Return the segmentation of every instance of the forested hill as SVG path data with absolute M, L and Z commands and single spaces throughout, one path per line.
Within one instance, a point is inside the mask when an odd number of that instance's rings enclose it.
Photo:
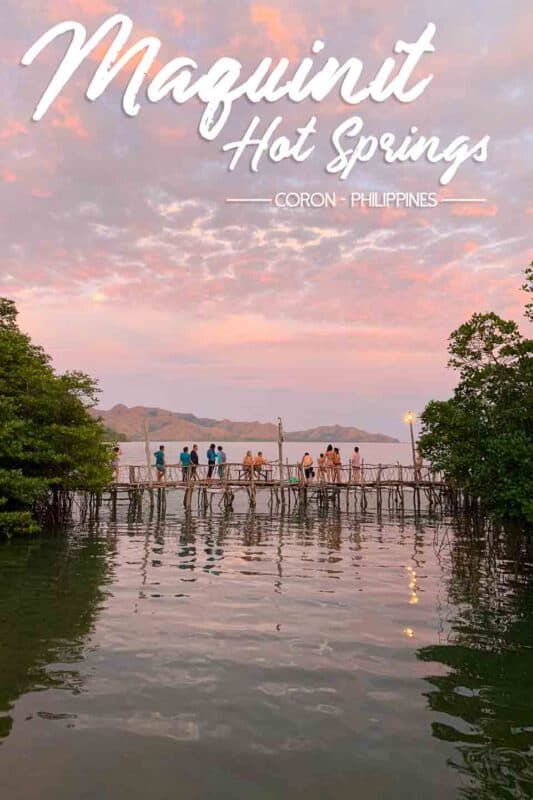
M 98 410 L 94 412 L 101 417 L 107 427 L 133 441 L 143 439 L 145 424 L 151 439 L 155 438 L 167 441 L 273 441 L 277 439 L 277 424 L 254 421 L 248 422 L 237 422 L 226 419 L 220 420 L 197 417 L 191 413 L 174 412 L 158 408 L 150 408 L 142 406 L 128 407 L 119 403 L 109 410 Z M 317 441 L 348 442 L 397 442 L 397 439 L 378 433 L 370 433 L 355 427 L 345 427 L 338 425 L 331 425 L 293 432 L 285 432 L 284 440 L 308 442 Z

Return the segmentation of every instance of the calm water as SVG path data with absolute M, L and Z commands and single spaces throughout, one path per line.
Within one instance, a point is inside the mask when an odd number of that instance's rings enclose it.
M 394 464 L 398 462 L 407 465 L 412 463 L 411 445 L 407 443 L 359 443 L 362 460 L 369 464 Z M 278 460 L 278 442 L 251 442 L 219 442 L 215 444 L 223 444 L 228 457 L 228 462 L 241 463 L 247 450 L 251 450 L 254 454 L 261 450 L 267 460 Z M 329 442 L 320 443 L 312 442 L 307 443 L 285 442 L 283 446 L 283 458 L 291 464 L 295 464 L 300 461 L 306 451 L 310 452 L 316 461 L 319 454 L 324 451 Z M 120 444 L 122 454 L 121 463 L 126 464 L 145 465 L 146 459 L 144 442 L 126 442 Z M 161 444 L 165 444 L 168 463 L 177 463 L 184 443 L 190 447 L 194 442 L 162 442 L 154 440 L 150 443 L 150 456 Z M 330 442 L 339 447 L 343 463 L 347 464 L 357 442 L 349 443 Z M 207 463 L 206 452 L 211 442 L 198 442 L 201 463 Z
M 376 518 L 351 515 L 323 518 L 313 515 L 283 519 L 262 515 L 181 515 L 177 511 L 162 522 L 100 522 L 89 529 L 0 545 L 0 797 L 12 800 L 218 798 L 431 798 L 533 798 L 533 547 L 518 539 L 505 543 L 458 530 L 450 520 Z

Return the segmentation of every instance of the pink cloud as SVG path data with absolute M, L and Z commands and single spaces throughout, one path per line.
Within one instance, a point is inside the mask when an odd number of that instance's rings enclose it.
M 464 164 L 451 186 L 439 189 L 437 168 L 383 165 L 378 158 L 361 167 L 350 185 L 338 184 L 322 170 L 330 154 L 329 132 L 347 115 L 358 111 L 340 103 L 337 91 L 322 104 L 279 104 L 287 136 L 312 113 L 320 113 L 316 152 L 306 164 L 266 164 L 256 176 L 244 166 L 230 174 L 220 150 L 224 137 L 210 145 L 194 135 L 200 106 L 148 105 L 142 93 L 140 118 L 128 121 L 120 112 L 120 95 L 136 64 L 127 66 L 100 101 L 89 105 L 82 100 L 87 80 L 111 42 L 111 36 L 80 70 L 65 92 L 72 101 L 60 101 L 40 125 L 26 123 L 48 75 L 59 60 L 67 39 L 49 48 L 32 70 L 14 70 L 21 89 L 10 96 L 12 119 L 0 128 L 0 139 L 12 147 L 10 167 L 0 174 L 5 194 L 10 193 L 10 215 L 0 281 L 19 301 L 33 326 L 33 312 L 42 319 L 38 338 L 71 367 L 90 363 L 95 374 L 132 371 L 132 394 L 151 384 L 159 388 L 159 376 L 183 369 L 211 386 L 234 380 L 234 366 L 263 387 L 304 387 L 310 398 L 327 386 L 381 397 L 411 389 L 413 374 L 424 392 L 432 392 L 444 373 L 446 335 L 473 311 L 492 308 L 504 316 L 522 317 L 519 267 L 529 261 L 525 248 L 529 207 L 523 157 L 528 111 L 521 64 L 529 53 L 528 28 L 521 13 L 498 12 L 491 6 L 473 26 L 473 12 L 465 6 L 461 25 L 453 15 L 438 15 L 437 53 L 424 59 L 422 70 L 435 72 L 435 81 L 415 105 L 365 103 L 361 110 L 367 133 L 377 134 L 389 127 L 403 131 L 414 121 L 425 135 L 437 131 L 447 142 L 460 132 L 477 137 L 488 132 L 493 140 L 487 165 Z M 230 7 L 193 0 L 116 3 L 112 0 L 66 0 L 37 4 L 28 22 L 19 15 L 29 0 L 4 0 L 12 11 L 16 40 L 6 43 L 13 67 L 38 31 L 45 31 L 49 7 L 59 19 L 80 19 L 91 33 L 116 6 L 134 18 L 132 43 L 149 34 L 163 40 L 162 61 L 187 52 L 204 68 L 222 54 L 240 58 L 246 72 L 264 56 L 299 58 L 307 54 L 314 37 L 324 38 L 327 50 L 317 58 L 362 56 L 366 80 L 400 37 L 410 40 L 423 28 L 424 10 L 362 0 L 357 5 L 341 0 L 337 5 L 317 0 L 255 0 Z M 296 188 L 348 191 L 360 182 L 371 187 L 437 191 L 440 197 L 488 197 L 487 204 L 442 206 L 426 210 L 337 209 L 288 213 L 264 207 L 226 207 L 223 198 Z M 236 101 L 227 130 L 227 140 L 241 134 L 253 112 L 266 121 L 278 109 L 266 104 L 255 107 Z M 31 201 L 32 225 L 27 226 L 27 201 Z M 88 348 L 86 330 L 94 334 Z
M 71 110 L 73 102 L 65 96 L 61 96 L 56 100 L 53 108 L 57 116 L 53 119 L 52 124 L 53 127 L 65 129 L 71 132 L 76 136 L 80 138 L 88 138 L 89 135 L 87 130 L 84 126 L 79 115 Z
M 396 39 L 393 29 L 388 25 L 384 26 L 375 34 L 370 43 L 373 50 L 377 53 L 382 55 L 386 55 L 390 54 L 394 43 L 395 43 Z
M 480 246 L 478 242 L 472 241 L 468 241 L 463 244 L 463 248 L 466 253 L 469 253 L 474 252 L 479 249 Z
M 452 207 L 451 212 L 453 216 L 482 218 L 485 217 L 492 217 L 498 215 L 498 206 L 495 204 L 468 204 L 457 204 Z
M 406 217 L 409 213 L 406 209 L 396 208 L 391 207 L 389 208 L 384 208 L 380 211 L 379 216 L 379 220 L 380 224 L 385 226 L 398 220 Z
M 170 8 L 164 10 L 163 13 L 164 16 L 171 21 L 171 22 L 178 30 L 182 30 L 184 28 L 185 20 L 185 14 L 180 9 Z
M 296 58 L 303 48 L 310 45 L 304 18 L 285 7 L 281 9 L 266 4 L 256 3 L 251 6 L 251 20 L 253 24 L 261 27 L 270 41 L 289 58 Z
M 135 43 L 147 37 L 164 38 L 161 31 L 141 27 L 140 25 L 135 24 L 131 35 L 122 53 Z M 128 65 L 120 71 L 115 80 L 120 85 L 124 85 L 128 83 L 132 74 L 143 58 L 143 53 L 140 52 L 128 62 Z M 91 51 L 88 57 L 91 61 L 98 63 L 102 61 L 108 50 L 112 41 L 112 35 L 106 40 L 102 41 L 95 49 Z M 152 78 L 163 68 L 164 64 L 160 59 L 156 58 L 147 73 L 148 78 Z M 179 55 L 175 51 L 173 55 Z
M 77 12 L 90 16 L 96 16 L 113 13 L 114 11 L 118 10 L 116 6 L 110 4 L 105 0 L 60 0 L 60 2 L 55 1 L 51 6 L 48 12 L 49 18 L 54 20 L 64 18 Z
M 176 142 L 185 139 L 187 136 L 187 131 L 185 128 L 178 126 L 173 127 L 165 126 L 157 127 L 154 132 L 155 137 L 165 142 Z
M 53 193 L 49 191 L 43 189 L 39 187 L 34 187 L 31 191 L 32 196 L 39 198 L 45 199 L 49 198 L 53 196 Z
M 4 141 L 12 138 L 18 136 L 16 135 L 27 133 L 27 127 L 17 120 L 10 120 L 4 129 L 0 131 L 0 140 Z

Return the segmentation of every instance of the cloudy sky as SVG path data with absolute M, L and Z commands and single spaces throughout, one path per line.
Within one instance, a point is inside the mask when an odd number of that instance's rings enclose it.
M 2 0 L 2 98 L 0 191 L 3 212 L 0 293 L 18 301 L 22 326 L 50 352 L 58 369 L 83 369 L 100 379 L 103 408 L 118 402 L 153 405 L 222 418 L 271 420 L 281 413 L 289 429 L 336 422 L 402 435 L 402 412 L 448 393 L 454 378 L 446 369 L 446 335 L 475 310 L 492 310 L 518 319 L 521 313 L 520 272 L 529 260 L 533 204 L 530 198 L 531 96 L 531 6 L 530 2 L 355 0 L 224 0 L 125 0 Z M 120 109 L 127 76 L 120 75 L 97 101 L 90 103 L 83 96 L 105 47 L 83 64 L 40 123 L 31 120 L 35 106 L 64 55 L 67 40 L 56 41 L 29 66 L 20 66 L 21 56 L 40 35 L 61 19 L 81 21 L 90 33 L 114 12 L 128 13 L 135 25 L 131 42 L 150 34 L 163 40 L 155 71 L 173 57 L 189 55 L 204 71 L 221 56 L 237 57 L 248 75 L 263 56 L 288 57 L 296 66 L 318 37 L 326 43 L 322 59 L 360 57 L 368 83 L 398 40 L 415 41 L 430 21 L 436 24 L 435 53 L 424 56 L 418 72 L 435 76 L 421 97 L 413 104 L 365 102 L 353 108 L 333 94 L 321 103 L 235 104 L 223 133 L 211 143 L 198 136 L 201 102 L 149 104 L 140 93 L 141 112 L 132 120 Z M 447 144 L 457 136 L 491 137 L 487 163 L 466 162 L 448 187 L 438 184 L 442 167 L 424 162 L 389 165 L 378 157 L 357 166 L 345 183 L 323 169 L 332 156 L 331 131 L 353 114 L 362 116 L 366 134 L 393 132 L 402 140 L 412 125 Z M 425 209 L 350 209 L 345 202 L 332 209 L 283 209 L 261 204 L 231 205 L 226 197 L 266 197 L 287 191 L 386 191 L 437 192 L 440 197 L 486 198 L 485 204 L 448 203 Z M 221 145 L 241 136 L 256 113 L 264 129 L 277 113 L 284 117 L 279 132 L 290 136 L 314 114 L 318 116 L 315 152 L 302 164 L 262 162 L 257 175 L 249 170 L 249 155 L 231 173 Z

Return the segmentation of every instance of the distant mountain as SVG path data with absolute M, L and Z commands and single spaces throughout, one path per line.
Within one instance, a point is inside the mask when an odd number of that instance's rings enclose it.
M 142 406 L 128 407 L 119 403 L 109 410 L 98 410 L 94 413 L 102 419 L 106 427 L 118 432 L 131 441 L 139 441 L 144 439 L 144 425 L 146 425 L 150 438 L 166 441 L 204 442 L 210 440 L 217 441 L 277 441 L 277 425 L 272 423 L 250 422 L 235 422 L 227 419 L 219 420 L 207 418 L 200 418 L 190 413 L 173 412 L 158 408 L 151 408 Z M 285 432 L 285 441 L 313 442 L 397 442 L 397 439 L 378 433 L 369 433 L 354 427 L 345 427 L 334 425 L 293 432 Z
M 355 427 L 346 427 L 338 425 L 322 426 L 300 431 L 291 432 L 284 435 L 287 441 L 304 442 L 384 442 L 394 443 L 400 440 L 378 433 L 370 433 Z

